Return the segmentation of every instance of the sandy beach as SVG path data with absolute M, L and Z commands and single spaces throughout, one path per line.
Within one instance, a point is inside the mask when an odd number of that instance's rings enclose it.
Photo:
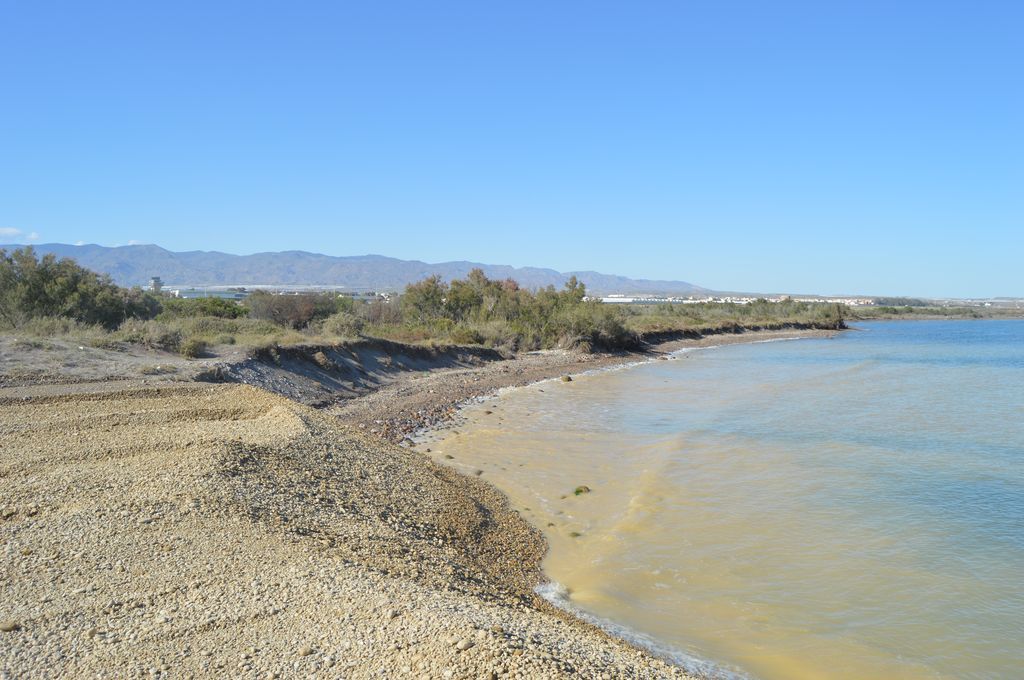
M 446 355 L 436 368 L 425 359 L 402 370 L 365 371 L 364 390 L 316 409 L 300 403 L 303 383 L 284 380 L 279 362 L 248 364 L 243 379 L 258 386 L 232 382 L 232 363 L 216 361 L 162 375 L 103 381 L 95 371 L 60 385 L 37 370 L 31 380 L 7 378 L 0 393 L 0 678 L 65 676 L 122 677 L 422 677 L 427 678 L 684 677 L 683 672 L 554 608 L 534 593 L 546 547 L 538 531 L 510 509 L 504 496 L 488 483 L 434 463 L 407 440 L 413 431 L 450 422 L 460 403 L 505 387 L 647 357 L 679 347 L 669 342 L 646 355 L 579 355 L 553 351 L 506 360 L 478 354 Z M 813 330 L 715 337 L 684 343 L 709 344 L 811 334 Z M 313 362 L 325 370 L 343 371 L 337 362 L 324 354 Z M 227 384 L 206 383 L 214 367 Z

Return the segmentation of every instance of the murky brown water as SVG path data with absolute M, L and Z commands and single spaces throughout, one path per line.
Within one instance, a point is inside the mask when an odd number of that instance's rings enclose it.
M 853 678 L 1010 677 L 1023 671 L 1024 487 L 1024 427 L 1005 418 L 1024 413 L 1020 367 L 930 364 L 928 368 L 889 360 L 886 352 L 919 356 L 921 347 L 897 346 L 874 330 L 872 335 L 700 350 L 671 361 L 528 386 L 465 410 L 467 423 L 429 444 L 438 460 L 484 476 L 505 491 L 527 519 L 543 529 L 552 547 L 544 571 L 566 591 L 548 594 L 665 648 L 714 675 L 743 674 L 766 678 Z M 582 484 L 592 491 L 575 495 Z

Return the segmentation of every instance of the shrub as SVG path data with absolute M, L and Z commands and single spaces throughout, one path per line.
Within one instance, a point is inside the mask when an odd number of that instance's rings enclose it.
M 40 317 L 25 321 L 19 328 L 20 332 L 39 337 L 49 337 L 72 336 L 85 339 L 102 337 L 107 331 L 100 326 L 85 324 L 72 319 L 57 317 Z
M 147 347 L 169 351 L 178 351 L 181 346 L 183 336 L 180 330 L 158 321 L 141 321 L 133 319 L 123 322 L 114 336 L 126 342 L 143 345 Z
M 482 334 L 474 328 L 460 325 L 452 329 L 449 333 L 449 338 L 452 343 L 459 344 L 483 344 L 484 338 Z
M 191 358 L 197 358 L 203 356 L 207 350 L 207 343 L 200 338 L 192 337 L 184 341 L 180 347 L 180 352 L 184 357 Z
M 325 319 L 322 324 L 321 330 L 324 334 L 341 337 L 359 337 L 362 333 L 365 324 L 363 320 L 351 313 L 345 312 L 341 312 Z
M 160 306 L 157 300 L 137 288 L 128 290 L 115 285 L 109 276 L 95 273 L 66 258 L 58 260 L 54 255 L 48 254 L 37 260 L 34 249 L 30 246 L 10 252 L 0 249 L 0 324 L 17 329 L 32 319 L 50 317 L 70 319 L 86 325 L 99 325 L 111 330 L 128 318 L 150 319 L 159 312 Z
M 213 317 L 229 319 L 233 319 L 248 315 L 248 309 L 233 301 L 219 298 L 209 297 L 205 298 L 183 299 L 169 298 L 162 301 L 162 309 L 157 318 L 163 320 L 186 317 Z
M 255 291 L 246 301 L 251 318 L 273 321 L 277 324 L 295 329 L 306 327 L 312 321 L 326 318 L 338 312 L 340 307 L 347 306 L 350 301 L 333 294 L 274 294 L 264 291 Z

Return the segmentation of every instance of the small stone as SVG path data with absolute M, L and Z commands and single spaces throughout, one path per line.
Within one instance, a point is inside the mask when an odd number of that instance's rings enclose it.
M 21 628 L 20 624 L 14 621 L 0 621 L 0 632 L 13 632 L 17 631 Z
M 389 609 L 386 613 L 386 619 L 391 620 L 396 618 L 400 615 L 397 609 Z
M 305 646 L 300 647 L 297 653 L 299 656 L 304 657 L 311 655 L 313 651 L 312 647 L 308 645 L 303 645 Z
M 564 375 L 560 378 L 562 382 L 570 382 L 574 379 L 570 376 L 568 375 Z
M 475 643 L 471 640 L 467 638 L 463 638 L 454 646 L 460 651 L 465 651 L 475 646 Z

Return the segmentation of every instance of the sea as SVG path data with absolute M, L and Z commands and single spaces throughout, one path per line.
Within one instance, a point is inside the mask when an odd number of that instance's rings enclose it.
M 482 476 L 503 490 L 521 515 L 544 532 L 550 546 L 541 593 L 555 603 L 708 678 L 1024 678 L 1024 320 L 863 322 L 835 337 L 762 342 L 687 350 L 656 360 L 512 389 L 463 410 L 464 422 L 453 431 L 435 434 L 430 453 L 439 461 Z

